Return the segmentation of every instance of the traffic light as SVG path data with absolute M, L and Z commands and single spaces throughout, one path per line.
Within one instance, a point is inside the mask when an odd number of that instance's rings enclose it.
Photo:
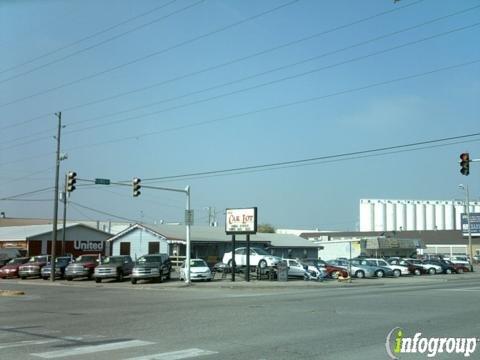
M 462 175 L 468 176 L 469 174 L 469 170 L 470 162 L 469 153 L 462 153 L 460 156 L 460 167 L 461 167 L 460 171 Z
M 74 191 L 76 189 L 75 185 L 76 181 L 76 176 L 77 176 L 76 172 L 72 171 L 69 171 L 67 175 L 67 191 L 70 192 Z
M 141 194 L 140 189 L 141 187 L 140 182 L 141 184 L 141 179 L 137 178 L 133 178 L 132 184 L 133 188 L 133 196 L 136 197 L 140 195 Z

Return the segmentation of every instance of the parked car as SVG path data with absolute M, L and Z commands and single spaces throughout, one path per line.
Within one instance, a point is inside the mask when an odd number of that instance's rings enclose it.
M 90 280 L 93 279 L 94 271 L 95 267 L 99 264 L 101 259 L 101 255 L 97 254 L 86 254 L 78 257 L 71 263 L 67 266 L 65 272 L 65 276 L 66 280 L 70 281 L 76 278 L 86 277 Z
M 70 256 L 64 256 L 62 257 L 56 257 L 55 260 L 55 277 L 62 278 L 66 277 L 65 276 L 65 270 L 66 268 L 70 263 L 72 259 Z M 51 264 L 46 264 L 41 270 L 41 276 L 44 280 L 48 280 L 50 278 L 51 274 Z
M 202 259 L 190 259 L 190 280 L 202 280 L 211 281 L 213 277 L 210 269 L 207 263 Z M 180 280 L 185 280 L 186 276 L 186 271 L 185 262 L 181 264 L 179 276 Z
M 428 272 L 426 268 L 422 266 L 415 264 L 404 259 L 400 258 L 397 263 L 402 266 L 406 266 L 408 269 L 410 273 L 410 274 L 418 276 L 424 274 L 428 274 Z
M 20 257 L 18 258 L 14 258 L 10 260 L 7 264 L 0 268 L 0 278 L 9 278 L 18 277 L 18 270 L 20 266 L 28 261 L 30 259 L 27 257 Z
M 166 254 L 153 254 L 151 255 L 145 255 L 139 258 L 136 262 L 131 275 L 131 283 L 136 284 L 138 280 L 157 280 L 162 283 L 163 278 L 170 279 L 171 275 L 171 271 L 172 265 L 169 256 Z
M 394 274 L 393 270 L 389 267 L 384 266 L 380 266 L 375 263 L 365 259 L 366 258 L 362 258 L 358 259 L 352 259 L 352 264 L 361 267 L 368 267 L 372 268 L 373 274 L 374 272 L 375 277 L 382 278 L 386 276 L 394 276 Z
M 115 279 L 120 282 L 123 281 L 125 276 L 131 275 L 133 267 L 135 265 L 131 257 L 126 255 L 122 255 L 118 256 L 111 256 L 101 261 L 103 262 L 94 268 L 94 277 L 96 282 L 99 283 L 104 279 Z
M 365 260 L 369 261 L 369 262 L 374 264 L 374 265 L 386 268 L 388 268 L 393 271 L 393 275 L 394 277 L 398 277 L 402 275 L 407 275 L 411 274 L 407 266 L 396 265 L 387 263 L 388 262 L 383 259 L 373 258 L 366 258 Z
M 449 259 L 452 263 L 457 264 L 459 264 L 464 265 L 470 267 L 470 262 L 468 256 L 462 255 L 455 255 L 457 256 L 453 256 Z
M 442 273 L 442 267 L 438 265 L 432 263 L 428 260 L 423 261 L 419 259 L 415 259 L 407 258 L 408 259 L 404 259 L 409 262 L 422 267 L 426 270 L 428 274 L 432 275 Z
M 327 260 L 327 263 L 340 267 L 349 272 L 351 271 L 350 276 L 358 278 L 373 277 L 375 276 L 375 268 L 370 266 L 362 265 L 351 263 L 347 260 L 341 259 L 337 259 L 333 260 Z
M 25 256 L 19 249 L 15 248 L 3 248 L 1 249 L 0 250 L 0 267 L 4 266 L 5 265 L 12 259 Z
M 440 266 L 442 270 L 442 273 L 449 274 L 456 272 L 455 265 L 454 267 L 453 263 L 442 260 L 428 260 L 428 263 Z
M 281 259 L 286 262 L 288 267 L 288 276 L 291 277 L 297 277 L 304 278 L 306 274 L 306 270 L 304 265 L 299 261 L 295 259 Z
M 20 265 L 18 270 L 19 276 L 22 280 L 28 277 L 41 277 L 41 269 L 48 263 L 50 259 L 50 255 L 40 255 L 38 256 L 34 256 L 30 258 L 28 262 L 27 262 L 22 265 Z
M 302 259 L 301 261 L 304 265 L 309 266 L 314 266 L 320 269 L 324 269 L 327 274 L 327 278 L 328 277 L 335 279 L 339 277 L 340 276 L 344 277 L 348 277 L 348 272 L 345 268 L 331 264 L 327 262 L 322 260 L 312 259 Z
M 252 247 L 250 250 L 250 266 L 257 266 L 261 268 L 264 268 L 277 265 L 281 260 L 281 258 L 274 256 L 270 254 L 265 250 L 260 248 Z M 235 250 L 235 266 L 246 266 L 246 247 L 242 247 Z M 223 257 L 222 262 L 228 264 L 229 267 L 232 267 L 232 252 L 226 252 Z
M 442 260 L 448 264 L 452 265 L 454 268 L 456 273 L 459 274 L 470 271 L 470 266 L 469 266 L 462 264 L 457 264 L 450 262 L 452 261 L 446 260 Z

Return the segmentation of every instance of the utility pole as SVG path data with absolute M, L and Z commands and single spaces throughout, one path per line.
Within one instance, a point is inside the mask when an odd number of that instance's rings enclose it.
M 55 113 L 58 119 L 58 127 L 56 139 L 57 141 L 56 162 L 55 185 L 54 203 L 53 226 L 51 248 L 51 281 L 54 282 L 55 280 L 55 255 L 57 235 L 58 208 L 59 181 L 60 155 L 61 133 L 61 127 L 62 129 L 61 120 L 61 112 Z
M 465 185 L 461 184 L 458 186 L 465 191 L 465 203 L 467 219 L 468 235 L 468 249 L 470 261 L 470 271 L 473 271 L 473 258 L 472 237 L 471 233 L 470 212 L 470 204 L 469 189 L 468 184 Z M 462 228 L 462 232 L 463 234 L 463 230 Z

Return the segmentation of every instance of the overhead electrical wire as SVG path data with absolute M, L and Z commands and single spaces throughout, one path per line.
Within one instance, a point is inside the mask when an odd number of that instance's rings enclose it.
M 448 137 L 437 139 L 433 139 L 411 143 L 390 146 L 336 154 L 312 157 L 308 158 L 286 161 L 276 162 L 258 165 L 233 168 L 190 173 L 178 175 L 166 176 L 151 178 L 142 178 L 142 182 L 162 181 L 195 176 L 201 176 L 249 170 L 256 170 L 268 168 L 272 168 L 291 165 L 296 165 L 328 160 L 331 161 L 337 161 L 343 158 L 349 158 L 355 156 L 369 155 L 376 154 L 388 151 L 409 149 L 412 148 L 426 145 L 430 145 L 463 139 L 469 139 L 473 137 L 480 137 L 480 132 L 474 133 Z
M 210 101 L 244 92 L 280 82 L 296 78 L 368 58 L 413 45 L 447 35 L 477 27 L 480 22 L 453 29 L 399 45 L 371 53 L 332 64 L 313 69 L 308 71 L 274 80 L 231 92 L 196 101 L 149 113 L 109 122 L 66 132 L 66 134 L 79 132 L 109 125 L 128 121 L 186 107 Z M 256 78 L 271 73 L 299 65 L 347 50 L 356 47 L 386 38 L 390 36 L 429 24 L 440 19 L 440 17 L 427 22 L 376 37 L 345 47 L 292 63 L 224 83 L 187 93 L 182 95 L 161 100 L 128 109 L 94 117 L 86 120 L 82 120 L 68 123 L 68 126 L 89 122 L 147 108 L 156 105 L 176 100 L 210 91 Z M 1 148 L 0 150 L 6 150 L 49 138 L 51 136 L 46 136 L 35 139 L 31 139 L 25 142 Z M 29 137 L 24 136 L 13 140 L 9 142 Z
M 87 51 L 89 51 L 105 44 L 113 41 L 118 39 L 131 33 L 142 29 L 146 27 L 171 17 L 205 2 L 205 0 L 201 0 L 194 3 L 172 12 L 170 14 L 164 15 L 149 22 L 135 27 L 132 29 L 123 32 L 101 41 L 97 43 L 84 48 L 73 52 L 69 54 L 33 68 L 25 71 L 0 80 L 0 84 L 10 81 L 29 74 L 52 65 L 63 61 Z M 166 5 L 161 7 L 164 7 L 176 1 L 174 0 Z
M 196 71 L 184 74 L 155 84 L 110 96 L 84 103 L 79 104 L 64 108 L 60 111 L 64 112 L 74 110 L 96 104 L 156 87 L 197 75 L 222 68 L 231 65 L 281 49 L 289 47 L 309 40 L 365 22 L 372 20 L 379 17 L 405 9 L 423 2 L 426 0 L 419 0 L 414 2 L 385 11 L 384 11 L 341 25 L 298 39 L 285 43 L 254 53 Z M 51 115 L 54 111 L 36 116 L 32 118 L 17 122 L 13 124 L 0 128 L 4 130 L 31 122 Z M 478 6 L 466 9 L 458 12 L 446 15 L 445 18 L 463 13 L 474 9 Z
M 19 98 L 0 104 L 0 108 L 11 105 L 42 95 L 71 86 L 84 81 L 92 79 L 97 77 L 120 69 L 144 61 L 195 42 L 208 37 L 230 29 L 274 12 L 301 1 L 299 0 L 293 0 L 288 2 L 254 15 L 219 28 L 215 30 L 194 37 L 176 44 L 154 52 L 104 70 L 96 72 L 91 74 L 41 91 L 36 93 Z
M 333 68 L 386 53 L 419 43 L 479 26 L 480 22 L 469 25 L 417 40 L 395 46 L 368 54 L 356 57 L 335 63 L 306 71 L 301 73 L 288 76 L 240 89 L 184 104 L 175 106 L 145 114 L 133 116 L 125 119 L 117 120 L 69 131 L 65 131 L 65 135 L 71 134 L 125 122 L 162 113 L 187 107 L 238 94 L 286 81 L 313 74 L 317 72 Z M 175 100 L 209 91 L 227 86 L 263 75 L 271 71 L 254 75 L 238 80 L 232 81 L 204 89 L 161 101 L 154 104 L 155 106 L 159 103 L 168 102 Z M 83 123 L 83 121 L 79 121 L 76 123 Z M 146 107 L 151 107 L 151 104 Z M 141 108 L 145 108 L 143 105 Z M 134 109 L 138 110 L 139 108 Z M 98 120 L 99 118 L 94 119 Z
M 262 108 L 241 113 L 218 118 L 181 125 L 156 131 L 146 132 L 115 139 L 68 148 L 66 151 L 70 151 L 79 149 L 88 148 L 130 140 L 137 139 L 158 134 L 181 130 L 187 128 L 197 127 L 220 122 L 236 119 L 252 115 L 290 107 L 317 101 L 325 100 L 325 99 L 347 94 L 370 89 L 394 83 L 413 79 L 445 71 L 459 68 L 479 63 L 480 59 L 474 59 L 474 60 L 447 66 L 424 72 L 403 76 L 366 85 L 308 98 Z M 34 156 L 12 160 L 6 162 L 0 163 L 0 167 L 5 165 L 43 157 L 52 154 L 53 152 L 41 154 Z
M 106 33 L 112 30 L 127 24 L 138 19 L 149 15 L 177 1 L 173 0 L 163 4 L 155 7 L 147 11 L 135 16 L 129 18 L 113 25 L 107 27 L 101 30 L 83 37 L 67 44 L 61 46 L 53 50 L 47 52 L 15 65 L 8 68 L 1 69 L 0 74 L 14 70 L 18 68 L 29 64 L 36 61 L 57 53 L 68 48 L 75 46 L 85 41 Z

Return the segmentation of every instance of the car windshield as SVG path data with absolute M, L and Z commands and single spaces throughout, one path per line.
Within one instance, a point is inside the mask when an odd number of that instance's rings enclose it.
M 147 263 L 157 263 L 161 262 L 161 257 L 159 256 L 143 256 L 139 258 L 137 262 L 140 264 Z
M 204 260 L 199 259 L 195 259 L 190 261 L 190 267 L 207 267 L 207 265 Z
M 28 262 L 32 262 L 30 263 L 37 262 L 45 262 L 47 261 L 47 257 L 45 256 L 34 256 L 30 258 Z
M 271 255 L 271 254 L 264 250 L 265 249 L 257 248 L 252 248 L 252 250 L 253 250 L 259 255 Z
M 83 255 L 78 257 L 77 257 L 75 261 L 81 263 L 89 262 L 93 262 L 98 261 L 98 256 L 92 255 L 86 255 L 88 256 Z
M 26 261 L 25 260 L 24 258 L 14 258 L 16 259 L 12 259 L 6 264 L 22 264 Z
M 70 258 L 68 257 L 59 257 L 55 259 L 55 263 L 65 263 L 70 261 Z
M 105 264 L 123 264 L 123 263 L 125 259 L 124 257 L 108 257 L 102 262 Z

